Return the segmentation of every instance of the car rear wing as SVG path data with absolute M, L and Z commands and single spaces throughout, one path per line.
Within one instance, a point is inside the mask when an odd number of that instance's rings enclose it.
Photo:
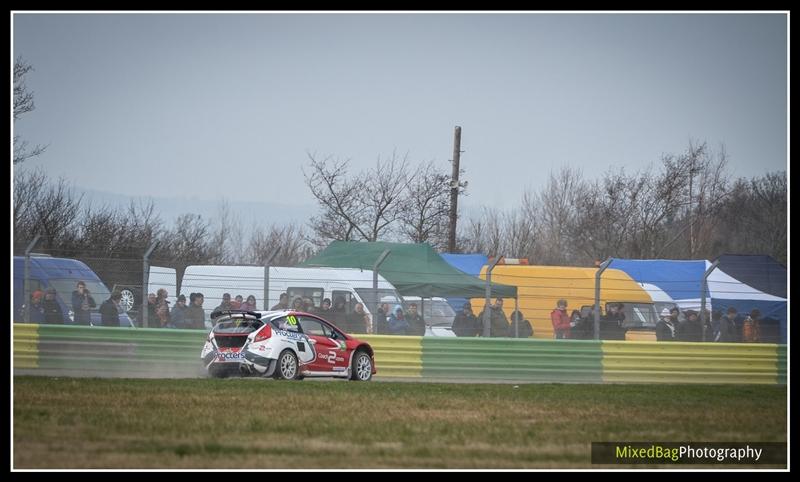
M 214 320 L 223 316 L 228 316 L 233 317 L 237 315 L 242 315 L 242 317 L 247 317 L 244 315 L 248 315 L 253 317 L 256 319 L 261 319 L 262 314 L 257 312 L 244 310 L 222 310 L 218 311 L 212 312 L 210 316 L 212 320 Z

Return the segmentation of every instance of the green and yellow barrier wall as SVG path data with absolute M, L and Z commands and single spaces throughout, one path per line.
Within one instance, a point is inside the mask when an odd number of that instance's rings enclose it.
M 627 383 L 786 384 L 786 345 L 764 344 L 692 343 L 671 342 L 516 339 L 480 338 L 439 338 L 400 336 L 361 335 L 374 349 L 378 376 L 440 380 L 486 382 Z M 28 324 L 14 324 L 13 333 L 15 374 L 62 374 L 67 376 L 192 377 L 205 375 L 199 354 L 208 332 L 197 330 L 143 329 Z

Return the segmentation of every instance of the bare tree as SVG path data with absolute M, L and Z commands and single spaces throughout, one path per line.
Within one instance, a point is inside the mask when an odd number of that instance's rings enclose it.
M 498 209 L 483 206 L 478 212 L 473 214 L 469 217 L 463 232 L 464 243 L 460 245 L 464 247 L 465 252 L 473 252 L 489 254 L 490 255 L 501 254 L 505 247 L 502 220 L 503 213 Z M 461 226 L 465 226 L 462 222 Z
M 383 163 L 379 158 L 375 167 L 348 178 L 348 161 L 332 160 L 330 157 L 320 161 L 310 154 L 310 172 L 303 171 L 306 183 L 322 209 L 322 213 L 312 218 L 310 226 L 314 233 L 316 242 L 322 244 L 332 240 L 358 240 L 375 241 L 391 232 L 391 226 L 398 218 L 404 207 L 404 193 L 410 180 L 406 173 L 407 157 L 400 160 L 394 155 Z
M 21 175 L 16 178 L 18 182 L 15 186 L 15 208 L 14 219 L 15 239 L 22 242 L 30 240 L 38 233 L 44 237 L 39 247 L 46 249 L 57 249 L 62 250 L 72 248 L 77 243 L 77 224 L 82 202 L 82 196 L 77 196 L 69 187 L 65 179 L 61 178 L 55 183 L 49 183 L 46 176 L 39 171 L 33 173 Z
M 307 240 L 303 228 L 297 225 L 291 225 L 281 226 L 273 225 L 266 229 L 259 227 L 252 233 L 247 250 L 247 260 L 252 264 L 264 264 L 277 247 L 278 254 L 271 264 L 281 266 L 293 266 L 312 256 L 315 252 Z
M 319 161 L 309 152 L 310 166 L 310 173 L 302 170 L 307 185 L 322 211 L 318 216 L 314 216 L 310 226 L 321 244 L 326 244 L 330 240 L 339 240 L 348 241 L 366 237 L 360 229 L 359 225 L 363 215 L 364 207 L 361 202 L 363 187 L 359 178 L 347 178 L 349 160 L 333 160 L 329 157 Z
M 26 75 L 34 68 L 20 57 L 15 58 L 13 74 L 14 91 L 13 104 L 13 119 L 15 124 L 19 117 L 26 113 L 33 111 L 35 107 L 33 92 L 28 90 L 25 80 Z M 13 164 L 17 164 L 43 153 L 47 147 L 39 145 L 29 149 L 27 141 L 23 141 L 20 136 L 15 134 L 13 141 L 14 147 Z
M 572 256 L 571 229 L 574 224 L 577 213 L 577 201 L 579 194 L 584 188 L 581 170 L 564 167 L 556 173 L 551 172 L 547 185 L 536 198 L 537 209 L 531 214 L 533 202 L 527 201 L 529 216 L 537 217 L 542 245 L 537 256 L 539 262 L 546 264 L 565 264 Z
M 242 224 L 237 214 L 232 211 L 227 200 L 222 199 L 218 207 L 218 216 L 214 223 L 214 229 L 211 243 L 219 249 L 218 256 L 211 260 L 214 264 L 236 264 L 241 262 L 244 256 Z
M 409 177 L 408 188 L 403 208 L 398 217 L 401 234 L 408 240 L 415 243 L 428 243 L 441 251 L 447 247 L 447 234 L 449 207 L 450 186 L 451 176 L 437 170 L 433 161 L 419 166 L 416 171 Z M 465 188 L 461 188 L 461 194 Z
M 788 237 L 788 196 L 786 171 L 769 173 L 759 178 L 737 180 L 730 190 L 730 195 L 720 210 L 720 222 L 716 231 L 714 246 L 717 252 L 768 254 L 774 257 L 784 265 L 787 261 Z

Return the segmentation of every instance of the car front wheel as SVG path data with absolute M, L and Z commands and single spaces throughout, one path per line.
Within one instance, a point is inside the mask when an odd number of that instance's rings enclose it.
M 360 350 L 353 356 L 351 375 L 351 380 L 358 381 L 369 381 L 372 377 L 372 360 L 366 351 Z

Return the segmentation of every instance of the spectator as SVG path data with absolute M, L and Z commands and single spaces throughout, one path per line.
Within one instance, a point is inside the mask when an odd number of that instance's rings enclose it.
M 158 318 L 156 312 L 156 293 L 149 293 L 148 296 L 147 315 L 148 319 L 147 326 L 150 327 L 157 327 L 157 320 Z M 143 311 L 141 309 L 137 317 L 140 326 L 144 327 Z
M 372 323 L 369 314 L 365 313 L 364 307 L 362 303 L 357 303 L 354 307 L 354 313 L 352 314 L 353 322 L 351 325 L 355 329 L 354 333 L 372 333 Z M 323 300 L 323 307 L 325 303 Z
M 676 306 L 670 309 L 670 318 L 672 323 L 676 328 L 680 326 L 681 320 L 681 313 L 678 307 Z
M 172 309 L 170 313 L 170 328 L 185 328 L 187 323 L 186 318 L 186 313 L 188 309 L 186 305 L 186 296 L 182 294 L 178 296 L 175 306 Z
M 358 327 L 351 326 L 352 319 L 346 315 L 346 302 L 344 297 L 338 296 L 334 298 L 333 306 L 326 314 L 327 319 L 347 333 L 355 332 Z
M 566 339 L 570 338 L 570 319 L 566 312 L 567 308 L 567 302 L 564 298 L 557 301 L 557 306 L 551 313 L 551 322 L 553 327 L 555 339 Z
M 321 305 L 321 313 L 324 314 L 331 310 L 331 300 L 328 298 L 324 298 Z M 363 304 L 362 306 L 362 312 L 363 310 Z
M 388 332 L 388 319 L 387 315 L 389 310 L 389 305 L 386 303 L 381 303 L 378 308 L 376 314 L 376 318 L 374 326 L 375 332 L 377 334 L 384 334 Z
M 301 297 L 297 297 L 293 300 L 292 304 L 292 308 L 290 308 L 294 311 L 302 311 L 303 309 L 303 302 Z
M 511 313 L 511 324 L 509 330 L 509 335 L 514 337 L 525 338 L 531 337 L 533 334 L 533 330 L 530 323 L 518 309 Z
M 501 298 L 496 298 L 495 304 L 490 306 L 490 337 L 503 337 L 508 336 L 509 323 L 502 309 L 503 301 Z M 478 316 L 479 322 L 482 324 L 486 307 L 484 309 Z M 482 335 L 482 330 L 480 334 Z
M 417 305 L 414 303 L 410 303 L 408 312 L 405 317 L 409 325 L 408 333 L 406 334 L 417 336 L 425 336 L 426 327 L 424 319 L 417 311 Z
M 749 316 L 743 321 L 742 328 L 742 341 L 746 343 L 754 343 L 760 341 L 760 310 L 756 308 L 753 308 Z
M 204 301 L 204 295 L 201 293 L 190 293 L 190 304 L 185 313 L 185 328 L 205 329 L 206 327 L 205 312 L 202 306 Z
M 711 339 L 716 342 L 720 340 L 721 335 L 721 331 L 722 312 L 718 310 L 714 310 L 711 316 L 711 322 L 710 326 L 711 334 Z
M 662 311 L 660 318 L 655 327 L 657 341 L 675 341 L 677 328 L 675 325 L 668 309 L 664 308 Z
M 679 341 L 696 342 L 702 341 L 702 326 L 697 312 L 693 310 L 686 310 L 684 313 L 686 320 L 678 326 L 678 337 Z
M 64 324 L 64 317 L 60 306 L 56 298 L 57 293 L 55 289 L 51 287 L 46 290 L 44 300 L 42 304 L 44 319 L 44 323 L 53 324 Z
M 91 308 L 95 308 L 97 306 L 95 301 L 86 287 L 84 281 L 81 280 L 77 282 L 76 290 L 72 292 L 72 308 L 74 315 L 74 323 L 81 325 L 91 325 Z
M 738 313 L 735 307 L 729 307 L 726 315 L 721 318 L 720 323 L 719 337 L 717 341 L 724 342 L 737 342 L 741 341 L 740 328 L 737 317 Z
M 221 304 L 214 308 L 213 312 L 222 311 L 228 311 L 233 309 L 233 305 L 231 301 L 231 297 L 230 293 L 223 293 L 222 298 Z M 239 308 L 241 310 L 241 302 Z
M 120 309 L 119 306 L 122 295 L 119 290 L 114 290 L 108 299 L 103 302 L 99 310 L 100 312 L 102 326 L 109 326 L 118 327 L 120 326 L 119 313 Z
M 32 293 L 31 297 L 29 321 L 32 323 L 43 323 L 45 320 L 43 303 L 42 303 L 44 295 L 42 291 L 37 289 Z M 23 315 L 24 313 L 24 306 L 23 308 Z
M 303 308 L 305 312 L 310 313 L 314 313 L 317 311 L 313 299 L 309 297 L 304 297 L 303 300 Z
M 625 320 L 624 308 L 624 304 L 620 303 L 612 303 L 608 305 L 608 312 L 605 320 L 609 321 L 616 322 L 617 327 L 622 327 Z
M 231 308 L 235 310 L 240 310 L 243 302 L 243 298 L 242 295 L 236 295 L 236 296 L 232 302 L 231 300 Z
M 389 334 L 396 335 L 406 335 L 409 328 L 409 324 L 405 318 L 402 306 L 398 304 L 393 310 L 388 320 Z
M 279 298 L 279 302 L 270 309 L 272 310 L 285 310 L 289 309 L 289 296 L 288 294 L 284 292 L 285 293 L 281 293 Z
M 240 309 L 240 310 L 247 311 L 253 311 L 257 309 L 256 300 L 255 296 L 251 294 L 247 298 L 245 302 L 241 304 Z
M 168 297 L 168 291 L 161 287 L 157 292 L 156 300 L 155 304 L 156 318 L 158 321 L 158 325 L 153 325 L 159 327 L 166 327 L 170 322 L 170 315 Z
M 481 326 L 479 321 L 473 313 L 470 302 L 465 302 L 461 310 L 454 319 L 452 327 L 453 332 L 459 337 L 473 337 L 478 336 L 481 330 Z

